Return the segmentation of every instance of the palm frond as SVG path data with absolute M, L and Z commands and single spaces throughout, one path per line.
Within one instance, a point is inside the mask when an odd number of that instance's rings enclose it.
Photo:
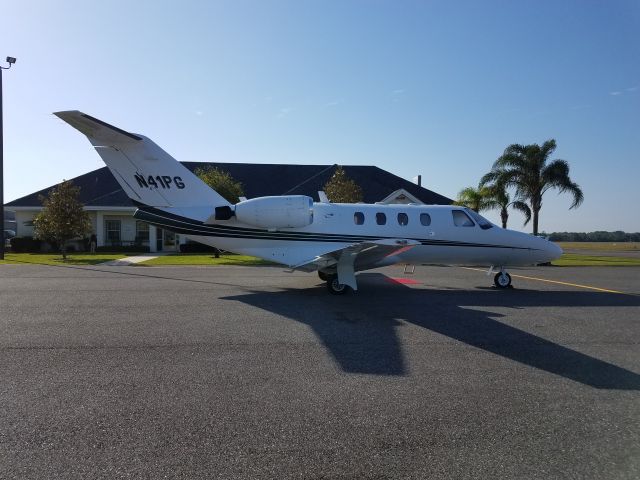
M 571 182 L 560 189 L 561 194 L 566 191 L 571 193 L 573 197 L 573 201 L 569 209 L 576 208 L 581 205 L 584 200 L 584 195 L 580 187 L 575 183 Z
M 522 169 L 526 164 L 526 158 L 524 155 L 513 153 L 505 153 L 496 160 L 493 165 L 492 169 L 498 170 L 508 168 L 518 168 Z
M 557 188 L 560 193 L 568 192 L 572 194 L 573 198 L 573 201 L 570 208 L 576 208 L 583 202 L 584 196 L 580 187 L 569 178 L 569 164 L 565 160 L 557 159 L 545 167 L 542 173 L 542 177 L 545 183 L 545 187 L 543 192 L 551 188 Z
M 516 155 L 520 156 L 525 155 L 527 147 L 527 146 L 519 144 L 511 144 L 504 150 L 503 155 Z
M 550 139 L 546 141 L 545 141 L 541 147 L 540 148 L 540 153 L 545 159 L 549 157 L 557 147 L 555 139 Z
M 484 174 L 479 183 L 480 188 L 485 186 L 488 184 L 492 183 L 497 182 L 503 172 L 500 170 L 492 170 L 485 175 Z
M 489 199 L 484 202 L 484 210 L 488 210 L 499 209 L 502 207 L 502 204 L 494 199 Z
M 484 187 L 480 188 L 467 187 L 460 191 L 454 204 L 468 207 L 477 212 L 491 208 L 486 206 L 486 202 L 490 199 L 490 193 L 488 189 Z
M 522 201 L 515 201 L 511 203 L 512 208 L 519 211 L 524 214 L 525 218 L 523 225 L 527 225 L 531 219 L 531 215 L 532 215 L 530 207 L 524 202 Z
M 556 159 L 544 167 L 541 172 L 541 176 L 542 180 L 546 183 L 553 183 L 564 179 L 569 178 L 569 165 L 567 161 L 559 159 Z

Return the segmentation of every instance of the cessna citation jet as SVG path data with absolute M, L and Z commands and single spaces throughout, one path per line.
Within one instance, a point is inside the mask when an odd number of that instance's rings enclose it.
M 497 227 L 472 210 L 457 206 L 355 204 L 332 204 L 320 191 L 320 202 L 314 202 L 311 197 L 299 195 L 258 197 L 231 204 L 148 138 L 125 131 L 79 111 L 62 111 L 55 114 L 87 137 L 121 186 L 138 208 L 133 217 L 186 236 L 195 241 L 229 251 L 254 256 L 306 271 L 317 271 L 331 293 L 340 294 L 357 289 L 355 272 L 399 263 L 415 265 L 429 263 L 491 266 L 490 273 L 496 268 L 495 285 L 504 289 L 511 285 L 511 276 L 505 271 L 506 266 L 529 265 L 548 262 L 559 257 L 562 251 L 558 246 L 542 238 Z

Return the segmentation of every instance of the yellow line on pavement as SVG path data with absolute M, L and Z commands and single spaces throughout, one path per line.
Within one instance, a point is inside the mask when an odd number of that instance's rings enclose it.
M 598 291 L 609 293 L 613 293 L 620 294 L 629 295 L 628 293 L 620 291 L 607 289 L 591 286 L 571 283 L 534 277 L 532 277 L 514 274 L 509 274 L 513 277 L 521 278 L 525 279 L 557 284 L 581 288 Z M 478 271 L 482 272 L 486 272 L 486 270 L 476 268 L 464 267 L 460 267 L 464 269 Z

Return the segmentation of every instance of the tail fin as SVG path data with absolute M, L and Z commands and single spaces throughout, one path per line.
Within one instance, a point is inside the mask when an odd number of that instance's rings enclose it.
M 149 139 L 141 135 L 129 133 L 79 111 L 61 111 L 54 114 L 87 136 L 89 140 L 129 197 L 137 203 L 157 207 L 184 207 L 205 206 L 212 207 L 230 205 L 227 201 L 190 171 Z

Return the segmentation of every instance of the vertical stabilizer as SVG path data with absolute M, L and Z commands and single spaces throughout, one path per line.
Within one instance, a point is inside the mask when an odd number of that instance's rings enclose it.
M 229 205 L 226 200 L 185 167 L 149 139 L 141 135 L 129 133 L 79 111 L 65 111 L 53 113 L 88 137 L 89 140 L 129 197 L 137 203 L 157 207 L 213 207 Z

